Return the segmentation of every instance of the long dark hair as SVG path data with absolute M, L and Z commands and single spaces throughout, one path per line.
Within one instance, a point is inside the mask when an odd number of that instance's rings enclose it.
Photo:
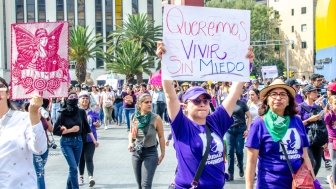
M 295 101 L 294 97 L 291 96 L 289 92 L 285 88 L 284 90 L 288 93 L 289 101 L 289 105 L 285 108 L 284 115 L 285 116 L 290 116 L 290 117 L 294 116 L 298 113 L 297 109 L 297 105 Z M 272 90 L 271 90 L 264 96 L 267 97 L 263 99 L 261 107 L 260 107 L 258 112 L 259 116 L 262 116 L 266 114 L 269 109 L 269 104 L 268 106 L 267 101 L 269 94 Z
M 6 86 L 7 90 L 8 93 L 9 91 L 9 86 L 5 79 L 1 77 L 0 78 L 0 82 L 4 84 Z M 11 104 L 10 99 L 7 99 L 7 104 L 10 109 L 13 109 L 13 106 Z

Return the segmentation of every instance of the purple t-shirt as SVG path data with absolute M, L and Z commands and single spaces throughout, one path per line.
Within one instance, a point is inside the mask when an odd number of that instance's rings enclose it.
M 302 97 L 303 96 L 297 93 L 295 96 L 295 102 L 298 104 L 302 104 L 300 103 L 304 102 L 304 98 Z
M 135 108 L 136 101 L 136 97 L 134 93 L 131 94 L 133 95 L 131 95 L 133 99 L 133 103 L 131 104 L 126 104 L 124 100 L 123 102 L 123 108 Z M 129 95 L 127 92 L 122 92 L 122 98 L 123 98 Z
M 91 131 L 93 134 L 96 140 L 97 140 L 97 137 L 96 126 L 92 124 L 95 122 L 98 120 L 99 120 L 99 113 L 92 110 L 91 109 L 88 113 L 87 111 L 87 118 Z M 87 136 L 87 142 L 93 142 L 89 134 Z
M 205 152 L 206 144 L 206 134 L 204 125 L 199 125 L 187 118 L 183 113 L 181 108 L 175 119 L 171 124 L 172 128 L 172 133 L 174 140 L 174 147 L 176 151 L 176 155 L 178 162 L 178 166 L 175 181 L 175 185 L 176 189 L 191 188 L 191 183 L 195 175 L 203 154 Z M 225 133 L 233 123 L 233 121 L 227 113 L 223 106 L 219 106 L 213 113 L 206 117 L 206 121 L 210 128 L 213 141 L 211 142 L 209 155 L 206 164 L 199 181 L 198 189 L 223 188 L 225 180 L 224 177 L 224 168 L 223 153 L 224 149 L 223 142 L 223 138 Z
M 259 149 L 258 163 L 257 184 L 256 188 L 261 189 L 278 189 L 291 188 L 292 184 L 292 177 L 287 163 L 279 142 L 274 142 L 262 118 L 257 118 L 251 126 L 247 139 L 246 143 L 246 147 L 250 148 Z M 285 135 L 282 140 L 285 145 L 292 166 L 295 172 L 298 170 L 302 163 L 303 147 L 308 147 L 309 145 L 304 125 L 298 116 L 293 116 L 290 120 L 290 124 L 288 129 Z
M 330 111 L 325 115 L 324 119 L 327 127 L 329 138 L 336 138 L 336 116 L 335 112 L 333 112 L 332 110 Z

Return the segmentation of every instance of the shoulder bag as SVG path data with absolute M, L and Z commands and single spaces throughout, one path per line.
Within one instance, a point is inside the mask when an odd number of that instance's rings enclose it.
M 312 175 L 311 170 L 310 171 L 305 163 L 305 161 L 302 162 L 302 164 L 297 172 L 295 174 L 294 172 L 285 147 L 282 141 L 280 141 L 280 145 L 283 151 L 289 168 L 292 175 L 293 180 L 292 183 L 292 189 L 315 189 L 314 183 L 314 179 Z

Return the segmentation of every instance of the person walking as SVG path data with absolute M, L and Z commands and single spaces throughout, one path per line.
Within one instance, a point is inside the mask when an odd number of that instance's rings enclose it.
M 143 93 L 138 97 L 136 105 L 136 110 L 131 122 L 131 131 L 133 131 L 129 133 L 129 141 L 128 150 L 132 152 L 132 163 L 134 172 L 139 189 L 152 189 L 152 183 L 157 166 L 161 163 L 165 155 L 165 141 L 164 137 L 163 124 L 161 118 L 156 114 L 152 113 L 152 97 L 147 93 Z M 157 148 L 158 142 L 160 147 L 160 155 L 159 157 Z M 156 141 L 158 136 L 159 141 L 160 142 Z
M 256 165 L 258 160 L 257 178 L 256 188 L 261 189 L 285 189 L 292 188 L 292 182 L 293 178 L 282 149 L 279 143 L 283 143 L 288 154 L 290 154 L 289 159 L 295 173 L 303 163 L 307 166 L 314 178 L 315 178 L 311 163 L 308 154 L 308 150 L 309 144 L 304 125 L 303 124 L 299 117 L 296 116 L 297 113 L 295 101 L 295 90 L 291 87 L 287 85 L 280 79 L 276 79 L 267 87 L 260 91 L 260 97 L 262 100 L 262 105 L 260 111 L 260 117 L 255 120 L 251 127 L 246 141 L 247 153 L 246 178 L 246 189 L 253 189 L 256 171 Z
M 41 122 L 41 115 L 39 111 L 42 104 L 42 98 L 37 96 L 33 96 L 30 101 L 30 106 L 28 110 L 28 113 L 14 110 L 11 105 L 10 101 L 9 86 L 6 81 L 6 80 L 0 77 L 0 151 L 0 189 L 13 189 L 22 188 L 37 189 L 37 180 L 33 163 L 33 154 L 42 154 L 46 152 L 47 148 L 47 140 L 43 126 Z
M 127 126 L 127 132 L 130 131 L 130 117 L 135 111 L 136 96 L 135 95 L 133 90 L 131 86 L 127 86 L 126 92 L 124 92 L 122 93 L 123 101 L 123 108 L 125 113 L 125 117 Z
M 88 123 L 86 114 L 84 110 L 78 108 L 78 98 L 77 93 L 71 92 L 68 96 L 65 102 L 65 108 L 61 109 L 60 114 L 55 123 L 53 133 L 54 135 L 61 136 L 60 143 L 61 149 L 64 156 L 68 164 L 69 168 L 69 176 L 68 174 L 66 189 L 79 189 L 78 176 L 78 166 L 83 146 L 83 138 L 86 138 L 87 134 L 90 134 L 93 141 L 95 141 L 89 125 Z
M 310 129 L 312 129 L 310 125 L 317 124 L 322 124 L 321 126 L 325 128 L 325 124 L 323 118 L 323 108 L 315 103 L 318 98 L 318 91 L 316 87 L 312 85 L 308 85 L 303 88 L 303 92 L 305 99 L 305 101 L 299 105 L 299 114 L 303 123 L 306 127 L 306 131 L 308 135 Z M 325 144 L 319 145 L 313 144 L 313 141 L 310 141 L 309 151 L 308 151 L 310 159 L 311 160 L 315 175 L 317 175 L 319 170 L 321 166 L 321 164 L 323 153 L 322 145 L 324 145 Z
M 231 117 L 238 99 L 242 93 L 243 83 L 234 82 L 230 88 L 230 92 L 221 105 L 210 115 L 210 103 L 211 97 L 202 87 L 196 86 L 189 88 L 185 93 L 182 98 L 184 108 L 186 115 L 184 114 L 173 85 L 173 81 L 163 80 L 163 88 L 165 93 L 167 105 L 167 111 L 170 119 L 172 132 L 176 154 L 178 166 L 175 179 L 175 188 L 180 189 L 188 189 L 192 187 L 197 187 L 198 189 L 223 188 L 225 182 L 224 175 L 224 162 L 223 158 L 224 150 L 223 140 L 224 135 L 233 123 Z M 210 130 L 211 134 L 210 151 L 198 183 L 193 182 L 197 169 L 200 164 L 202 157 L 208 143 L 206 138 L 206 130 Z M 156 53 L 160 58 L 165 51 L 165 48 L 162 42 L 158 42 Z M 252 63 L 254 55 L 251 49 L 248 54 L 248 57 Z
M 252 122 L 258 118 L 259 116 L 259 109 L 261 105 L 261 103 L 259 95 L 260 91 L 257 89 L 250 89 L 248 92 L 248 99 L 247 105 L 251 114 L 252 120 Z
M 86 165 L 88 173 L 89 179 L 89 187 L 93 187 L 95 185 L 95 181 L 93 177 L 94 165 L 93 161 L 93 157 L 95 152 L 95 148 L 98 147 L 99 143 L 97 141 L 97 135 L 96 128 L 100 127 L 99 114 L 99 112 L 95 110 L 90 108 L 90 94 L 87 92 L 83 92 L 83 91 L 79 93 L 79 108 L 85 110 L 90 128 L 94 137 L 94 141 L 91 137 L 91 135 L 88 135 L 83 138 L 83 147 L 79 164 L 79 171 L 80 177 L 79 184 L 82 185 L 84 184 L 84 173 L 85 165 Z
M 227 149 L 228 165 L 228 169 L 229 177 L 228 181 L 233 181 L 234 179 L 234 155 L 236 154 L 238 164 L 239 172 L 239 176 L 242 177 L 244 176 L 244 165 L 243 161 L 244 155 L 243 149 L 244 151 L 244 138 L 247 136 L 252 119 L 251 114 L 245 102 L 241 100 L 237 100 L 237 101 L 232 114 L 232 117 L 234 121 L 230 128 L 228 130 L 225 136 L 226 140 Z

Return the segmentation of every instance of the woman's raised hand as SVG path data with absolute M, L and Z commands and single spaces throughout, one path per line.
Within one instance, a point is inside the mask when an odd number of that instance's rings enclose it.
M 166 50 L 162 41 L 158 41 L 157 43 L 157 47 L 156 54 L 161 60 L 163 54 L 167 51 Z

